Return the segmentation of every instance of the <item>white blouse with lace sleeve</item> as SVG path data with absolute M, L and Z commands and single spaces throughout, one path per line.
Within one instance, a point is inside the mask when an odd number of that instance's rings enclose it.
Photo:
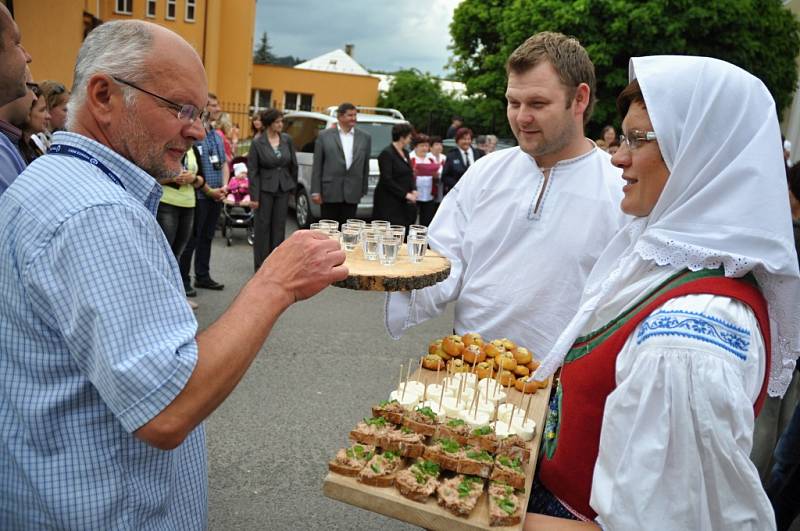
M 775 529 L 774 514 L 749 455 L 752 445 L 755 401 L 762 386 L 766 362 L 763 339 L 752 309 L 735 300 L 711 295 L 690 295 L 670 300 L 641 322 L 618 355 L 616 365 L 616 388 L 609 396 L 605 406 L 598 459 L 595 466 L 590 504 L 598 514 L 597 521 L 606 529 L 714 530 Z

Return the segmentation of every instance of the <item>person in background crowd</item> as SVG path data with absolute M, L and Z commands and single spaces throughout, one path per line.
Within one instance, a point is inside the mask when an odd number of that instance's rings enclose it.
M 26 86 L 26 72 L 27 64 L 31 62 L 31 57 L 25 50 L 21 43 L 21 37 L 19 29 L 10 13 L 4 4 L 0 4 L 0 109 L 10 103 L 29 94 L 29 90 Z M 0 118 L 0 140 L 0 195 L 2 195 L 25 167 L 25 163 L 19 151 L 18 142 L 14 142 L 11 137 L 20 137 L 19 128 L 13 126 L 9 128 L 9 123 Z
M 791 168 L 793 165 L 791 158 L 792 142 L 784 138 L 783 141 L 784 158 L 787 168 Z
M 55 81 L 47 80 L 39 83 L 39 87 L 46 101 L 50 118 L 47 125 L 47 131 L 43 134 L 40 137 L 48 148 L 51 142 L 52 133 L 65 129 L 67 114 L 67 106 L 69 99 L 69 93 L 64 85 Z
M 157 179 L 162 188 L 162 195 L 158 207 L 156 218 L 169 244 L 176 261 L 179 259 L 193 233 L 194 213 L 196 202 L 196 190 L 202 188 L 205 183 L 198 163 L 199 157 L 198 147 L 193 145 L 185 154 L 182 161 L 180 174 L 172 176 L 165 176 Z M 193 310 L 198 308 L 197 303 L 187 299 L 189 305 Z
M 415 223 L 417 211 L 416 207 L 417 193 L 414 181 L 414 174 L 405 148 L 411 141 L 413 134 L 413 128 L 408 123 L 398 123 L 392 127 L 392 141 L 380 154 L 378 158 L 380 177 L 374 193 L 374 208 L 373 215 L 374 219 L 389 221 L 392 224 L 406 226 Z
M 421 134 L 414 137 L 412 144 L 412 151 L 409 156 L 410 163 L 414 173 L 415 185 L 417 193 L 416 203 L 419 216 L 419 224 L 428 226 L 433 218 L 438 204 L 434 201 L 438 195 L 441 168 L 435 157 L 430 152 L 430 137 Z
M 610 164 L 609 156 L 583 135 L 585 122 L 589 120 L 594 102 L 595 69 L 585 49 L 574 39 L 555 33 L 546 32 L 533 35 L 515 50 L 507 60 L 507 120 L 520 145 L 477 160 L 443 200 L 428 230 L 429 247 L 451 260 L 451 272 L 447 279 L 429 288 L 388 295 L 385 319 L 388 335 L 397 339 L 409 328 L 442 314 L 449 303 L 455 303 L 454 333 L 478 332 L 486 338 L 506 337 L 536 353 L 547 351 L 575 311 L 586 277 L 605 246 L 627 219 L 618 207 L 622 194 L 618 169 Z
M 464 122 L 462 117 L 455 114 L 452 118 L 451 124 L 448 128 L 445 137 L 447 139 L 455 137 L 458 130 L 463 127 Z
M 208 528 L 208 470 L 204 423 L 241 381 L 280 315 L 295 302 L 312 296 L 334 281 L 346 279 L 345 255 L 338 243 L 317 232 L 297 231 L 275 252 L 218 319 L 202 332 L 186 303 L 177 266 L 155 217 L 161 190 L 156 180 L 180 173 L 183 154 L 206 134 L 198 118 L 207 101 L 207 82 L 201 59 L 190 44 L 166 28 L 140 20 L 108 21 L 89 32 L 78 53 L 67 132 L 56 132 L 52 150 L 29 166 L 0 199 L 0 331 L 0 529 L 164 529 L 203 530 Z
M 234 158 L 238 155 L 238 147 L 241 133 L 240 128 L 238 123 L 233 123 L 230 132 L 230 138 L 231 146 Z
M 766 487 L 766 491 L 775 512 L 777 531 L 788 531 L 800 515 L 800 403 L 795 408 L 791 419 L 777 444 L 774 454 L 774 464 Z
M 260 116 L 262 111 L 261 111 L 254 114 L 251 119 L 251 129 L 252 141 L 260 137 L 263 131 L 263 127 Z
M 442 173 L 443 193 L 446 195 L 459 181 L 468 168 L 484 155 L 484 152 L 471 146 L 473 137 L 472 131 L 468 128 L 461 127 L 457 132 L 455 138 L 457 146 L 448 153 Z
M 606 125 L 602 130 L 601 134 L 601 138 L 605 143 L 607 147 L 618 140 L 617 135 L 615 128 L 611 125 Z
M 485 154 L 493 153 L 497 149 L 498 140 L 497 136 L 492 134 L 485 135 L 485 144 L 483 148 L 481 148 Z
M 444 145 L 440 136 L 430 136 L 430 153 L 439 166 L 436 182 L 437 185 L 436 194 L 434 198 L 435 203 L 434 216 L 436 210 L 441 202 L 444 195 L 443 190 L 443 184 L 441 178 L 442 171 L 447 156 L 443 153 L 444 149 Z
M 298 167 L 294 145 L 291 138 L 283 132 L 283 114 L 276 109 L 269 109 L 261 112 L 258 120 L 263 126 L 264 134 L 252 141 L 247 157 L 248 176 L 250 181 L 251 207 L 255 213 L 254 239 L 253 252 L 255 271 L 259 269 L 264 261 L 284 240 L 285 236 L 289 197 L 296 188 L 298 180 Z
M 205 137 L 194 144 L 198 147 L 200 172 L 205 180 L 203 186 L 197 189 L 193 235 L 189 240 L 179 261 L 181 274 L 187 297 L 197 296 L 190 282 L 190 272 L 194 256 L 195 287 L 212 290 L 223 290 L 224 285 L 213 280 L 210 275 L 210 264 L 211 248 L 217 224 L 222 208 L 222 201 L 227 193 L 226 187 L 230 175 L 222 139 L 211 124 L 218 120 L 221 112 L 216 94 L 208 93 L 207 119 Z
M 46 125 L 50 117 L 45 98 L 36 84 L 32 83 L 30 88 L 36 97 L 32 104 L 22 128 L 22 137 L 20 143 L 20 149 L 27 164 L 29 164 L 47 151 L 47 147 L 39 135 L 43 135 L 46 130 Z
M 608 146 L 605 141 L 606 140 L 600 139 L 599 139 L 595 141 L 596 146 L 601 149 L 608 152 Z
M 311 201 L 320 205 L 322 218 L 335 220 L 342 224 L 348 219 L 356 217 L 358 203 L 368 191 L 369 175 L 369 164 L 371 153 L 371 135 L 355 128 L 357 121 L 357 109 L 352 103 L 342 103 L 337 110 L 337 127 L 326 129 L 319 134 L 314 146 L 314 155 L 311 180 Z
M 28 146 L 23 146 L 24 142 L 23 133 L 22 129 L 24 128 L 32 107 L 37 98 L 35 90 L 37 90 L 36 86 L 32 81 L 32 76 L 29 69 L 25 66 L 26 78 L 26 94 L 1 107 L 0 108 L 0 131 L 4 140 L 8 140 L 13 145 L 15 153 L 22 161 L 23 170 L 26 164 L 24 152 Z
M 619 150 L 620 146 L 619 141 L 615 140 L 613 143 L 608 146 L 607 151 L 612 156 Z
M 229 173 L 232 169 L 232 161 L 234 157 L 233 145 L 232 143 L 231 136 L 233 129 L 233 124 L 230 115 L 225 112 L 221 112 L 215 123 L 216 130 L 223 142 L 226 160 L 229 166 Z
M 622 169 L 626 184 L 621 209 L 635 218 L 609 243 L 590 274 L 578 310 L 532 377 L 542 379 L 561 369 L 545 432 L 532 510 L 548 514 L 594 521 L 603 529 L 716 530 L 775 529 L 775 516 L 750 458 L 754 420 L 767 394 L 780 397 L 789 385 L 800 348 L 800 318 L 796 310 L 800 294 L 800 276 L 792 237 L 775 102 L 764 84 L 753 75 L 729 63 L 713 58 L 663 55 L 630 59 L 630 82 L 617 99 L 624 137 L 612 163 Z

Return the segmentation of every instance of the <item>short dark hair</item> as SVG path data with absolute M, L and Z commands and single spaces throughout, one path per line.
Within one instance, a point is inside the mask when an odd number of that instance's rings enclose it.
M 474 136 L 472 131 L 471 129 L 466 127 L 462 127 L 457 130 L 455 134 L 455 139 L 457 143 L 462 137 L 469 135 L 470 137 Z
M 462 116 L 458 115 L 453 115 L 452 117 L 452 121 L 458 121 L 463 123 L 464 120 Z
M 632 103 L 639 103 L 646 108 L 645 101 L 638 80 L 634 78 L 622 91 L 617 98 L 616 103 L 617 110 L 622 119 L 624 119 L 628 112 L 629 108 Z
M 596 79 L 594 66 L 587 52 L 576 38 L 555 32 L 540 32 L 530 37 L 511 54 L 506 63 L 506 73 L 522 74 L 544 62 L 549 63 L 556 71 L 562 84 L 566 87 L 566 100 L 568 108 L 574 99 L 577 88 L 581 83 L 586 83 L 590 90 L 588 103 L 584 116 L 584 124 L 588 123 L 592 113 L 595 102 Z
M 430 144 L 430 139 L 427 135 L 423 134 L 419 134 L 415 135 L 412 141 L 412 146 L 416 147 L 418 144 L 422 144 L 425 143 Z
M 283 113 L 275 108 L 272 108 L 261 111 L 259 118 L 262 124 L 262 128 L 266 129 L 268 127 L 278 119 L 283 117 Z
M 212 93 L 213 92 L 208 92 L 208 99 L 211 100 L 211 99 L 219 101 L 219 99 L 216 94 Z
M 392 128 L 392 141 L 396 141 L 409 135 L 413 133 L 413 129 L 411 125 L 407 123 L 397 123 Z
M 429 139 L 431 145 L 435 144 L 436 143 L 443 143 L 442 138 L 439 136 L 431 136 Z
M 344 102 L 339 105 L 337 109 L 337 116 L 339 116 L 343 115 L 349 111 L 352 110 L 357 110 L 356 106 L 353 104 L 348 102 Z

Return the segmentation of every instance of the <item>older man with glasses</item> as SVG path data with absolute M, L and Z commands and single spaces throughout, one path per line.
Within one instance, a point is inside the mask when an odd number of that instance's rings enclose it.
M 52 149 L 26 169 L 0 200 L 0 363 L 0 529 L 207 529 L 207 461 L 203 420 L 225 400 L 243 376 L 278 317 L 291 303 L 314 295 L 332 281 L 346 278 L 345 255 L 336 242 L 316 233 L 301 230 L 277 248 L 217 322 L 198 334 L 195 317 L 186 302 L 177 263 L 154 216 L 162 192 L 157 179 L 178 174 L 185 151 L 207 134 L 199 119 L 207 100 L 207 81 L 200 58 L 188 43 L 164 27 L 140 21 L 110 21 L 91 31 L 78 54 L 67 131 L 54 133 Z

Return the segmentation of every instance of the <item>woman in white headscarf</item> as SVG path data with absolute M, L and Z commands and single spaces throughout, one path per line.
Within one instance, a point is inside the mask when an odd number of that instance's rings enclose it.
M 631 83 L 619 97 L 618 106 L 623 117 L 621 145 L 611 162 L 623 170 L 625 196 L 620 207 L 636 218 L 613 239 L 589 275 L 579 310 L 532 378 L 541 379 L 563 367 L 546 425 L 538 479 L 544 487 L 533 490 L 530 511 L 595 521 L 607 529 L 774 529 L 774 515 L 749 456 L 755 415 L 767 391 L 779 396 L 788 385 L 798 352 L 800 324 L 793 307 L 800 298 L 800 277 L 794 250 L 777 117 L 773 99 L 760 80 L 727 62 L 701 57 L 657 56 L 631 59 Z

